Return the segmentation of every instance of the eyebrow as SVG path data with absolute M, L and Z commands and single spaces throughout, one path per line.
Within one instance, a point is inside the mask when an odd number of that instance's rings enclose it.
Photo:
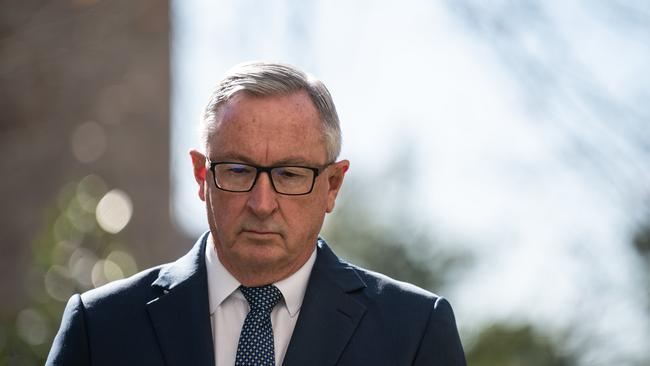
M 219 161 L 228 161 L 241 162 L 247 164 L 259 166 L 261 165 L 259 164 L 248 157 L 237 153 L 227 153 L 225 154 L 219 155 L 214 159 L 210 158 L 210 161 L 214 162 Z M 271 166 L 288 165 L 299 165 L 314 164 L 308 162 L 305 158 L 297 156 L 290 156 L 274 162 Z

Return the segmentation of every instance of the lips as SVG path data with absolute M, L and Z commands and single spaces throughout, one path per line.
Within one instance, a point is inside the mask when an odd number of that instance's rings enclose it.
M 278 231 L 266 229 L 258 228 L 243 228 L 241 233 L 246 233 L 248 234 L 261 236 L 276 235 L 281 235 Z
M 266 220 L 263 222 L 256 220 L 246 220 L 240 224 L 240 234 L 243 234 L 253 236 L 266 237 L 274 235 L 283 236 L 282 224 L 277 223 L 270 220 Z
M 244 232 L 255 234 L 264 235 L 277 234 L 276 232 L 266 231 L 248 230 L 244 230 Z

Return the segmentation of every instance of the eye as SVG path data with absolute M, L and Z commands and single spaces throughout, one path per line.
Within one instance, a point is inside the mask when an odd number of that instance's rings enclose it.
M 301 179 L 306 177 L 311 174 L 311 171 L 307 169 L 299 167 L 280 167 L 274 170 L 274 175 L 284 179 Z
M 247 174 L 251 172 L 251 168 L 246 166 L 238 165 L 231 165 L 227 168 L 227 172 L 231 174 Z
M 289 170 L 281 170 L 278 175 L 283 176 L 281 177 L 289 178 L 298 176 L 300 174 L 296 174 L 296 173 Z

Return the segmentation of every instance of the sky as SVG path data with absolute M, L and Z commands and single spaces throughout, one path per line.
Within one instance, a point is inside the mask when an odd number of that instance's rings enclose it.
M 321 78 L 331 91 L 342 123 L 343 145 L 341 157 L 352 161 L 348 178 L 362 182 L 385 172 L 387 165 L 407 149 L 419 174 L 407 198 L 415 218 L 436 227 L 437 235 L 480 258 L 445 295 L 453 302 L 461 331 L 469 337 L 483 325 L 498 320 L 531 321 L 561 332 L 572 322 L 580 322 L 573 335 L 604 342 L 585 355 L 584 364 L 606 364 L 644 353 L 650 330 L 642 320 L 649 295 L 638 291 L 641 276 L 638 260 L 630 250 L 630 235 L 648 206 L 650 132 L 648 128 L 650 83 L 646 68 L 650 61 L 649 26 L 643 26 L 643 4 L 607 7 L 586 2 L 529 2 L 530 7 L 495 1 L 490 8 L 473 1 L 442 2 L 418 1 L 333 2 L 176 0 L 172 2 L 172 153 L 173 212 L 180 225 L 193 236 L 206 229 L 205 216 L 191 172 L 188 149 L 198 146 L 198 121 L 212 89 L 226 69 L 242 61 L 260 59 L 287 61 Z

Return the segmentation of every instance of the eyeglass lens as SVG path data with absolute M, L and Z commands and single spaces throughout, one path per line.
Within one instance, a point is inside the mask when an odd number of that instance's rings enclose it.
M 315 171 L 309 168 L 293 166 L 282 166 L 278 167 L 274 167 L 269 171 L 273 186 L 278 193 L 291 194 L 304 194 L 311 191 L 314 180 Z M 251 190 L 258 174 L 258 168 L 246 164 L 226 163 L 219 163 L 214 166 L 215 181 L 218 187 L 224 190 L 239 192 L 243 192 Z

